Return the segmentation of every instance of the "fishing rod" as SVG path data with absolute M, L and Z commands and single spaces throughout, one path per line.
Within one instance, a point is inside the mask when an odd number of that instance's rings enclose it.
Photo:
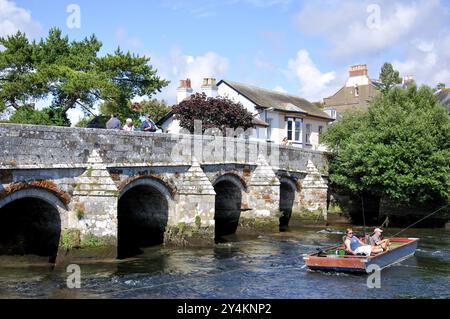
M 395 237 L 401 233 L 417 224 L 422 221 L 437 213 L 438 212 L 447 207 L 450 206 L 450 203 L 446 205 L 431 213 L 418 221 L 403 229 L 399 231 L 399 232 L 392 236 L 390 237 Z
M 362 204 L 362 210 L 363 218 L 364 234 L 364 240 L 366 241 L 367 232 L 366 231 L 366 223 L 365 219 L 364 202 L 363 197 L 364 196 L 360 195 Z

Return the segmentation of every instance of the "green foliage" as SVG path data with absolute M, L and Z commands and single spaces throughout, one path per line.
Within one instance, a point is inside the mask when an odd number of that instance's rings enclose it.
M 332 150 L 330 158 L 330 179 L 333 185 L 356 194 L 367 193 L 377 196 L 383 196 L 406 203 L 448 202 L 450 186 L 450 127 L 448 115 L 439 104 L 430 88 L 413 86 L 406 89 L 395 88 L 386 93 L 375 98 L 367 111 L 344 115 L 342 120 L 332 125 L 324 136 L 324 141 Z
M 80 242 L 80 231 L 78 230 L 73 229 L 73 230 L 64 231 L 61 236 L 60 241 L 60 247 L 64 249 L 65 250 L 71 250 L 74 248 L 78 247 Z
M 93 35 L 80 41 L 69 41 L 68 36 L 63 36 L 61 30 L 53 28 L 46 39 L 30 42 L 24 34 L 20 32 L 12 36 L 0 38 L 0 43 L 5 49 L 0 52 L 0 112 L 10 106 L 17 110 L 23 107 L 32 107 L 34 102 L 52 97 L 51 108 L 61 108 L 65 113 L 70 109 L 80 105 L 86 110 L 91 109 L 97 101 L 111 101 L 123 108 L 127 107 L 127 102 L 137 96 L 149 96 L 167 86 L 168 82 L 158 77 L 149 63 L 150 59 L 146 57 L 140 57 L 129 52 L 125 53 L 118 49 L 113 53 L 102 56 L 98 55 L 103 44 Z
M 381 71 L 380 76 L 380 80 L 383 84 L 382 93 L 386 94 L 387 92 L 398 84 L 402 84 L 402 80 L 400 76 L 398 71 L 394 70 L 393 66 L 389 63 L 385 63 L 382 68 Z
M 446 84 L 441 82 L 442 83 L 438 83 L 436 87 L 436 91 L 437 90 L 445 89 L 446 88 Z
M 116 113 L 119 114 L 119 118 L 123 124 L 127 118 L 131 118 L 135 126 L 138 127 L 141 125 L 140 118 L 145 115 L 149 114 L 154 122 L 157 122 L 171 111 L 171 107 L 168 106 L 165 101 L 160 101 L 156 99 L 150 100 L 144 100 L 140 102 L 135 103 L 127 102 L 125 106 L 118 105 L 116 102 L 107 102 L 103 103 L 100 107 L 100 113 L 105 116 L 109 116 Z
M 88 234 L 81 240 L 80 244 L 81 248 L 95 248 L 102 247 L 107 245 L 107 242 L 103 239 L 92 234 Z
M 132 108 L 138 112 L 143 115 L 150 115 L 152 119 L 155 123 L 157 122 L 169 113 L 172 109 L 164 100 L 160 101 L 156 99 L 150 100 L 144 100 L 138 103 L 133 104 Z
M 174 107 L 173 111 L 176 117 L 180 122 L 180 126 L 188 130 L 192 133 L 194 132 L 194 121 L 198 120 L 202 122 L 202 128 L 203 130 L 219 128 L 223 134 L 226 134 L 226 129 L 230 128 L 234 129 L 241 128 L 245 130 L 249 128 L 253 127 L 253 115 L 246 110 L 241 104 L 223 97 L 213 98 L 209 98 L 204 94 L 193 94 L 190 98 L 185 100 L 175 107 Z
M 201 218 L 198 214 L 195 218 L 195 224 L 197 227 L 201 227 Z
M 62 108 L 45 108 L 41 110 L 36 110 L 32 108 L 28 107 L 21 107 L 11 116 L 9 121 L 12 123 L 23 124 L 43 125 L 64 126 L 70 126 L 70 122 Z

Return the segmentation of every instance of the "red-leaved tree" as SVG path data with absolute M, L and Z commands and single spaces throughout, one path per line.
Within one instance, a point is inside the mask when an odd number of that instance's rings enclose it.
M 202 94 L 196 93 L 173 108 L 173 112 L 176 118 L 180 121 L 180 125 L 192 133 L 194 132 L 194 121 L 197 120 L 202 121 L 202 128 L 203 132 L 207 129 L 216 128 L 220 129 L 225 136 L 226 132 L 226 128 L 230 128 L 234 129 L 241 128 L 245 130 L 252 127 L 253 115 L 244 108 L 241 103 L 237 103 L 225 97 L 209 98 L 203 92 Z

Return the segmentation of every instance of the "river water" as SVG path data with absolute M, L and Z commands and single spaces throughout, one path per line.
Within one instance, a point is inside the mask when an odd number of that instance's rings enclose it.
M 178 248 L 156 247 L 146 249 L 144 254 L 127 260 L 81 264 L 81 289 L 68 289 L 66 284 L 67 274 L 65 267 L 53 268 L 38 258 L 32 260 L 27 257 L 0 257 L 0 298 L 177 298 L 181 299 L 206 298 L 230 299 L 265 298 L 284 299 L 313 298 L 450 298 L 450 231 L 442 229 L 413 229 L 402 233 L 402 237 L 417 237 L 421 239 L 415 256 L 383 270 L 381 274 L 381 289 L 371 289 L 367 288 L 367 275 L 311 271 L 305 269 L 302 256 L 318 247 L 333 245 L 340 242 L 343 235 L 343 229 L 333 228 L 331 233 L 320 228 L 299 228 L 283 233 L 260 235 L 233 235 L 227 243 L 220 244 L 213 248 Z M 397 229 L 388 229 L 384 235 L 394 234 Z

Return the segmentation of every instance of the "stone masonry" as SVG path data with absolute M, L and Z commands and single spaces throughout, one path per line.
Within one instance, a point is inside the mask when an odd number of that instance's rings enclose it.
M 324 153 L 282 146 L 278 147 L 246 139 L 235 139 L 207 136 L 177 135 L 67 128 L 0 124 L 0 208 L 20 197 L 35 196 L 56 206 L 63 222 L 60 231 L 78 230 L 81 237 L 92 236 L 108 239 L 108 243 L 116 244 L 118 228 L 118 203 L 123 195 L 135 187 L 148 187 L 159 193 L 167 202 L 167 232 L 177 229 L 176 233 L 188 226 L 212 237 L 214 231 L 215 197 L 214 185 L 219 181 L 233 183 L 242 194 L 241 219 L 257 221 L 261 220 L 277 221 L 280 206 L 280 177 L 288 182 L 295 190 L 294 211 L 299 210 L 326 220 L 327 176 Z

